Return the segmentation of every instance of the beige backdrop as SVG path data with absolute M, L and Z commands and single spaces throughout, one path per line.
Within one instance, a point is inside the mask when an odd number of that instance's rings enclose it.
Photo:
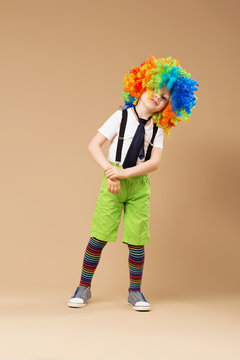
M 122 104 L 121 96 L 123 75 L 134 65 L 138 65 L 151 55 L 158 57 L 172 56 L 180 60 L 181 65 L 199 82 L 198 103 L 189 122 L 181 124 L 172 130 L 171 140 L 165 136 L 164 151 L 160 168 L 150 175 L 151 187 L 151 241 L 147 246 L 142 288 L 151 299 L 155 297 L 239 293 L 239 146 L 239 50 L 237 46 L 239 38 L 238 16 L 239 8 L 236 1 L 118 1 L 46 1 L 1 1 L 1 55 L 0 59 L 1 119 L 1 293 L 61 292 L 67 301 L 79 281 L 84 251 L 89 239 L 90 226 L 103 171 L 88 154 L 87 145 L 103 122 Z M 128 267 L 128 249 L 121 241 L 123 226 L 121 221 L 117 242 L 106 245 L 92 285 L 95 294 L 126 297 L 129 282 Z M 109 142 L 104 148 L 106 155 Z

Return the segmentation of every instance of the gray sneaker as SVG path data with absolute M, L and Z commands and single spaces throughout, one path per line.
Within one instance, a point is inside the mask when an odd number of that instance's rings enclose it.
M 141 311 L 147 311 L 151 310 L 151 307 L 149 303 L 145 297 L 144 296 L 142 292 L 138 291 L 129 291 L 128 300 L 128 304 L 132 306 L 134 310 Z
M 69 307 L 85 307 L 88 301 L 91 297 L 91 291 L 90 287 L 86 287 L 82 285 L 80 286 L 78 286 L 73 296 L 69 299 L 68 304 Z

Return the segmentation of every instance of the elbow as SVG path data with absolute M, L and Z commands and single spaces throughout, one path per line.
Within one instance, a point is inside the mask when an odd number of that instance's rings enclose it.
M 88 145 L 88 149 L 87 147 L 89 154 L 93 155 L 91 154 L 94 154 L 100 147 L 100 145 L 93 140 L 92 139 Z
M 93 146 L 94 145 L 90 142 L 87 149 L 90 156 L 93 157 L 94 151 Z
M 156 171 L 159 167 L 160 163 L 159 165 L 159 162 L 153 162 L 153 171 Z
M 91 151 L 91 141 L 88 145 L 87 149 L 90 154 Z
M 93 145 L 94 145 L 92 140 L 91 140 L 88 145 L 88 148 L 87 149 L 90 154 L 92 153 Z

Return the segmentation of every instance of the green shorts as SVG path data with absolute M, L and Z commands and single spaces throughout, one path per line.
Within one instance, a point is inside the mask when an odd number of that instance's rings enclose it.
M 124 243 L 136 245 L 144 245 L 150 242 L 149 220 L 150 214 L 150 206 L 149 201 L 151 192 L 150 189 L 150 182 L 148 174 L 125 178 L 120 180 L 121 184 L 121 188 L 119 194 L 114 194 L 109 191 L 107 187 L 107 178 L 104 172 L 98 197 L 91 224 L 90 237 L 95 237 L 101 240 L 115 242 L 117 239 L 118 230 L 123 208 L 124 210 L 124 214 L 123 218 L 124 226 L 124 231 L 122 241 Z M 117 164 L 114 162 L 109 162 L 113 165 Z M 118 167 L 122 167 L 121 163 Z

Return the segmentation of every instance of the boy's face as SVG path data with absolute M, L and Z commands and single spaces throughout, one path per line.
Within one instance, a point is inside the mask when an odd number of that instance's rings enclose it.
M 170 90 L 166 87 L 162 87 L 161 89 L 160 87 L 160 93 L 159 93 L 152 91 L 152 93 L 147 90 L 142 94 L 140 99 L 150 112 L 153 113 L 158 112 L 163 110 L 168 103 L 170 99 L 171 94 Z

